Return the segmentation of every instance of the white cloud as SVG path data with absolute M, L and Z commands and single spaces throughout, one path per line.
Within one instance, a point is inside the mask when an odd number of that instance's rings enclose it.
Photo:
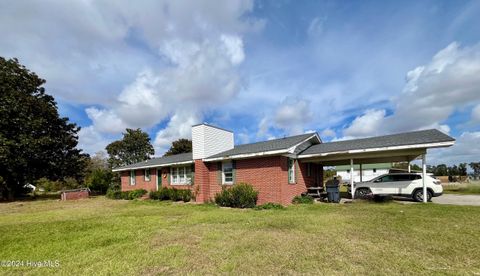
M 461 162 L 467 163 L 480 161 L 480 147 L 477 146 L 480 144 L 480 132 L 464 132 L 458 137 L 454 146 L 447 148 L 437 149 L 427 154 L 427 163 L 432 164 L 457 164 Z
M 126 127 L 149 128 L 165 120 L 170 120 L 169 127 L 157 133 L 157 148 L 165 146 L 165 139 L 175 139 L 184 132 L 170 129 L 201 120 L 204 109 L 213 108 L 231 99 L 238 93 L 242 82 L 238 67 L 245 59 L 243 35 L 249 32 L 257 32 L 262 26 L 262 21 L 242 16 L 253 9 L 253 0 L 215 1 L 154 1 L 138 2 L 104 0 L 69 3 L 56 0 L 46 6 L 43 1 L 0 3 L 0 31 L 3 35 L 0 51 L 7 57 L 19 57 L 21 62 L 47 80 L 47 90 L 55 96 L 71 102 L 96 105 L 85 110 L 93 124 L 80 133 L 84 141 L 96 137 L 102 140 L 105 133 L 118 133 Z M 36 16 L 25 16 L 33 10 Z M 22 16 L 22 24 L 18 24 L 18 17 Z M 177 118 L 186 119 L 181 125 Z
M 437 128 L 448 133 L 451 128 L 443 122 L 452 115 L 454 111 L 480 101 L 480 77 L 480 44 L 462 48 L 454 42 L 437 53 L 428 64 L 415 68 L 407 73 L 407 82 L 401 94 L 392 100 L 395 105 L 393 115 L 385 116 L 385 111 L 378 111 L 367 110 L 365 114 L 356 118 L 349 127 L 344 130 L 344 135 L 351 137 L 373 136 L 372 135 L 432 128 Z
M 103 135 L 97 132 L 93 126 L 90 126 L 86 127 L 82 127 L 78 134 L 79 136 L 79 147 L 85 151 L 86 152 L 92 154 L 101 151 L 105 150 L 105 147 L 110 143 L 109 139 L 105 139 Z
M 480 123 L 480 104 L 473 108 L 471 115 L 471 118 L 473 122 Z
M 370 109 L 372 110 L 367 110 L 364 114 L 360 116 L 355 118 L 352 122 L 349 127 L 344 130 L 344 135 L 351 137 L 361 137 L 374 136 L 379 133 L 383 132 L 382 125 L 386 112 L 385 110 L 378 110 Z
M 115 113 L 110 110 L 100 110 L 94 107 L 90 107 L 85 110 L 89 118 L 93 121 L 94 125 L 93 125 L 88 128 L 93 128 L 97 131 L 105 133 L 119 133 L 125 130 L 126 126 L 123 122 Z
M 270 128 L 276 128 L 282 130 L 290 135 L 295 135 L 304 133 L 305 127 L 312 119 L 313 115 L 309 104 L 306 100 L 300 98 L 287 96 L 282 102 L 277 105 L 271 113 L 263 117 L 259 124 L 259 130 L 256 135 L 260 137 L 272 136 L 269 132 Z
M 313 18 L 309 25 L 307 30 L 307 34 L 312 37 L 316 37 L 322 34 L 324 30 L 324 25 L 327 19 L 325 18 L 327 17 L 316 17 L 314 18 Z
M 335 131 L 330 128 L 326 128 L 328 129 L 325 129 L 320 133 L 320 137 L 323 138 L 328 138 L 335 137 L 336 135 Z
M 475 102 L 479 102 L 480 84 L 480 44 L 470 47 L 461 47 L 455 42 L 437 53 L 429 64 L 418 67 L 407 74 L 407 83 L 402 94 L 395 100 L 397 104 L 393 115 L 386 118 L 385 125 L 389 131 L 400 131 L 426 128 L 434 126 L 439 126 L 457 109 Z
M 161 155 L 171 147 L 171 142 L 179 138 L 191 139 L 191 126 L 196 124 L 200 122 L 200 115 L 198 114 L 186 112 L 182 112 L 176 114 L 172 116 L 166 128 L 163 129 L 157 132 L 154 142 L 155 151 L 157 156 Z

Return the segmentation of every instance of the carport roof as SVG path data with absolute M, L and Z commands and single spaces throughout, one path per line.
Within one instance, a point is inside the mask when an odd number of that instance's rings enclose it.
M 428 130 L 425 130 L 410 132 L 367 138 L 324 143 L 313 145 L 299 154 L 299 157 L 304 157 L 312 155 L 334 153 L 338 152 L 340 153 L 358 150 L 362 150 L 380 148 L 389 148 L 403 146 L 409 146 L 424 145 L 448 142 L 452 142 L 456 140 L 436 129 L 432 129 Z

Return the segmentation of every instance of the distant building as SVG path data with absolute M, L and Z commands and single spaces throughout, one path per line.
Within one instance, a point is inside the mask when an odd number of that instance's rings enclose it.
M 362 179 L 360 179 L 360 164 L 354 164 L 354 182 L 368 181 L 374 178 L 383 174 L 387 174 L 392 167 L 392 163 L 378 163 L 374 164 L 362 164 Z M 336 166 L 337 176 L 342 178 L 342 182 L 350 182 L 350 165 L 343 165 L 341 166 Z

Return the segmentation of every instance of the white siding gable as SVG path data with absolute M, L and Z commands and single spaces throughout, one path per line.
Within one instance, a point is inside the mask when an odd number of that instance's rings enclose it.
M 234 145 L 234 136 L 232 132 L 215 127 L 205 124 L 200 124 L 192 127 L 192 156 L 194 160 L 198 159 L 202 159 L 227 150 L 233 149 Z

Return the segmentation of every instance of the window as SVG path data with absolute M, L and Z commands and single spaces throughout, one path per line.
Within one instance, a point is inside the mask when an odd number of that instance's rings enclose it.
M 392 175 L 394 181 L 410 181 L 411 179 L 410 175 L 406 174 L 398 174 L 396 175 Z
M 311 177 L 311 163 L 307 163 L 307 177 Z
M 171 185 L 186 185 L 191 184 L 192 174 L 191 170 L 191 166 L 184 166 L 182 167 L 172 167 L 171 170 Z
M 377 182 L 390 182 L 394 181 L 393 177 L 390 175 L 386 175 L 382 177 L 381 177 L 374 181 Z
M 146 181 L 150 181 L 151 179 L 150 169 L 145 169 L 144 172 L 144 180 Z
M 288 182 L 292 184 L 295 183 L 295 161 L 296 160 L 288 158 Z
M 130 185 L 134 185 L 136 184 L 135 179 L 135 172 L 136 171 L 132 170 L 130 172 Z
M 231 161 L 227 162 L 223 162 L 222 165 L 222 184 L 233 184 L 233 166 Z

